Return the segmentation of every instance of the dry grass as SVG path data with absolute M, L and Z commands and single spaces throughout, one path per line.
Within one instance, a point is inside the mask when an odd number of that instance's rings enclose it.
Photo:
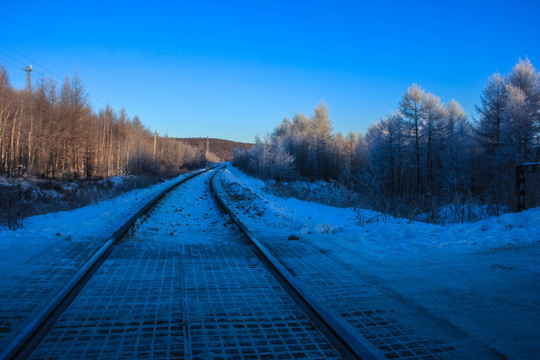
M 134 189 L 147 187 L 163 180 L 157 177 L 143 176 L 124 177 L 122 183 L 115 183 L 109 180 L 87 181 L 45 180 L 34 179 L 11 181 L 4 179 L 0 184 L 0 226 L 5 226 L 9 229 L 17 229 L 23 226 L 26 217 L 49 213 L 70 210 L 113 198 Z

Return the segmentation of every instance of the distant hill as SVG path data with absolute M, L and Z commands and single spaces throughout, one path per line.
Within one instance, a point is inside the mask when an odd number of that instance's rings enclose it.
M 214 154 L 220 161 L 228 161 L 232 160 L 233 156 L 233 150 L 237 147 L 252 148 L 250 147 L 254 144 L 237 142 L 226 140 L 213 138 L 209 138 L 210 152 Z M 201 147 L 205 148 L 206 144 L 207 138 L 177 138 L 177 140 L 188 144 L 193 147 Z

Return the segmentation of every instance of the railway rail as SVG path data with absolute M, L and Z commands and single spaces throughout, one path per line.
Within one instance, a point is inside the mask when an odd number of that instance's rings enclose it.
M 217 171 L 212 178 L 210 185 L 210 190 L 215 197 L 222 208 L 231 218 L 238 227 L 250 240 L 264 256 L 270 264 L 301 298 L 310 308 L 326 325 L 355 356 L 360 359 L 375 359 L 382 356 L 378 356 L 378 351 L 372 348 L 372 346 L 366 343 L 351 333 L 347 327 L 322 305 L 310 291 L 290 273 L 290 272 L 247 228 L 237 217 L 218 194 L 215 190 L 215 178 L 216 180 Z
M 213 190 L 213 182 L 218 169 L 207 169 L 193 174 L 156 196 L 115 233 L 33 320 L 2 351 L 0 359 L 45 358 L 201 358 L 352 358 L 371 359 L 380 358 L 379 354 L 349 332 L 346 327 L 320 304 L 241 223 Z M 209 196 L 207 187 L 230 218 L 226 218 Z M 195 183 L 194 188 L 185 186 L 188 180 Z
M 500 352 L 457 327 L 437 313 L 431 312 L 401 294 L 395 292 L 380 278 L 369 274 L 370 263 L 360 256 L 352 258 L 347 252 L 347 238 L 332 234 L 323 234 L 315 230 L 312 235 L 310 230 L 323 220 L 318 219 L 308 225 L 301 218 L 297 220 L 295 212 L 301 207 L 290 207 L 271 204 L 271 200 L 244 184 L 233 170 L 221 172 L 215 183 L 216 188 L 233 215 L 245 224 L 244 231 L 255 239 L 278 267 L 282 267 L 292 275 L 286 276 L 298 284 L 297 288 L 309 298 L 315 298 L 311 303 L 318 305 L 324 315 L 339 324 L 344 324 L 349 344 L 360 343 L 359 354 L 365 348 L 374 355 L 390 359 L 414 360 L 419 359 L 496 359 L 505 357 Z M 300 237 L 288 237 L 289 234 L 300 234 Z M 358 266 L 353 265 L 352 259 L 359 261 Z
M 15 359 L 28 352 L 27 345 L 36 341 L 42 331 L 47 327 L 47 323 L 56 314 L 65 307 L 67 302 L 71 299 L 84 284 L 86 279 L 104 258 L 112 246 L 124 236 L 137 220 L 147 213 L 167 194 L 177 187 L 196 176 L 212 169 L 210 168 L 194 172 L 160 192 L 153 197 L 138 211 L 114 233 L 110 239 L 105 242 L 97 251 L 80 269 L 73 277 L 41 310 L 33 319 L 27 323 L 24 327 L 4 348 L 0 354 L 0 359 Z

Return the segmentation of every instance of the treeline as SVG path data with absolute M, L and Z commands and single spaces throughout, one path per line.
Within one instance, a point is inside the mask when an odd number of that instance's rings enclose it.
M 350 132 L 346 135 L 340 133 L 334 134 L 327 106 L 321 101 L 310 118 L 298 113 L 291 120 L 286 117 L 265 140 L 258 139 L 251 150 L 236 149 L 233 161 L 234 165 L 261 178 L 283 180 L 302 178 L 313 180 L 320 179 L 337 181 L 365 195 L 366 205 L 383 211 L 396 210 L 406 204 L 424 211 L 447 204 L 470 202 L 502 205 L 514 209 L 516 197 L 515 191 L 516 167 L 521 164 L 540 161 L 540 76 L 528 59 L 519 61 L 508 76 L 497 74 L 490 77 L 480 96 L 480 104 L 476 108 L 478 119 L 469 120 L 461 106 L 454 100 L 444 105 L 440 98 L 415 85 L 407 89 L 398 105 L 397 110 L 371 126 L 365 134 Z M 527 186 L 527 206 L 540 205 L 539 176 L 530 176 Z
M 10 85 L 7 72 L 0 64 L 0 175 L 16 177 L 25 175 L 52 178 L 75 179 L 87 179 L 132 174 L 136 175 L 151 174 L 171 175 L 179 173 L 181 167 L 191 167 L 204 166 L 206 159 L 205 150 L 194 148 L 170 139 L 159 137 L 144 126 L 137 115 L 131 119 L 123 108 L 118 112 L 108 106 L 96 113 L 91 108 L 88 95 L 78 75 L 74 75 L 70 81 L 67 77 L 60 89 L 54 81 L 43 78 L 29 91 L 16 90 Z
M 251 148 L 252 144 L 232 141 L 222 139 L 212 138 L 177 138 L 178 141 L 186 143 L 191 146 L 195 148 L 206 148 L 208 145 L 209 158 L 212 157 L 217 162 L 231 161 L 233 158 L 233 152 L 235 148 L 240 147 L 247 148 Z

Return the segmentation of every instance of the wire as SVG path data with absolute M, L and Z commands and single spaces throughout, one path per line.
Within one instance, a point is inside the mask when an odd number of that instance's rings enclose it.
M 0 62 L 9 64 L 18 69 L 18 70 L 22 70 L 21 69 L 20 65 L 15 64 L 12 62 L 8 60 L 0 58 Z
M 51 71 L 41 65 L 32 59 L 18 51 L 2 41 L 0 41 L 0 44 L 4 45 L 6 47 L 24 58 L 29 61 L 33 64 L 44 70 L 61 81 L 65 80 L 55 74 Z
M 21 64 L 23 67 L 27 65 L 27 64 L 24 63 L 12 56 L 5 52 L 1 50 L 0 49 L 0 53 L 1 53 L 15 61 Z
M 29 61 L 34 65 L 49 73 L 55 78 L 63 82 L 65 79 L 62 78 L 46 68 L 27 56 L 2 41 L 0 41 L 2 45 Z M 96 101 L 104 106 L 108 105 L 106 103 L 88 93 L 88 97 L 90 103 L 94 109 L 98 109 L 100 107 L 95 104 Z M 24 67 L 20 70 L 24 70 L 27 64 L 5 52 L 0 49 L 0 53 L 5 55 L 19 63 Z M 38 76 L 31 73 L 30 76 L 36 80 L 40 80 Z M 18 68 L 18 66 L 6 60 L 5 61 Z
M 8 64 L 14 67 L 15 69 L 24 71 L 24 69 L 21 69 L 20 65 L 16 64 L 11 61 L 4 58 L 0 57 L 0 64 Z M 96 99 L 94 98 L 90 95 L 88 95 L 88 103 L 96 110 L 100 108 L 101 107 L 96 104 L 96 101 L 102 103 L 100 104 L 107 105 Z M 40 80 L 40 78 L 38 74 L 33 74 L 31 73 L 30 75 L 33 80 L 38 81 Z

